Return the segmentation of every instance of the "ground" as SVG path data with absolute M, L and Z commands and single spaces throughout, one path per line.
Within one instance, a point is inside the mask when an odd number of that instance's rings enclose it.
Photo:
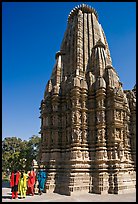
M 118 194 L 120 195 L 115 194 L 101 195 L 86 193 L 81 193 L 70 196 L 61 195 L 56 193 L 44 193 L 40 196 L 41 195 L 28 196 L 24 199 L 20 199 L 20 195 L 18 199 L 11 199 L 11 189 L 8 184 L 9 183 L 5 184 L 3 182 L 2 189 L 2 202 L 136 202 L 136 191 L 126 194 Z

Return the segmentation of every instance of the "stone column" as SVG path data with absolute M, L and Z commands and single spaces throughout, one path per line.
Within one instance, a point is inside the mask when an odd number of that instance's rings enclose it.
M 96 174 L 93 175 L 93 192 L 103 194 L 108 193 L 108 172 L 107 157 L 106 138 L 106 131 L 105 112 L 105 101 L 106 95 L 105 88 L 101 88 L 96 91 L 96 130 L 97 128 L 96 139 L 96 160 L 95 162 Z

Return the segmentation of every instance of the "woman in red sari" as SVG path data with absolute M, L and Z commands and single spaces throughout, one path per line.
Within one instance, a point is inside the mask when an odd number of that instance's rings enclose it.
M 20 173 L 16 170 L 15 170 L 11 173 L 10 180 L 10 185 L 12 193 L 12 199 L 18 198 L 18 184 L 20 176 Z
M 32 168 L 31 170 L 28 174 L 28 185 L 27 194 L 32 194 L 33 197 L 34 194 L 34 187 L 36 178 L 36 174 Z

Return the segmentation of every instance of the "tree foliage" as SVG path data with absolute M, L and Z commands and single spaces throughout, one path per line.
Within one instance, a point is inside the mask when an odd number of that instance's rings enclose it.
M 35 135 L 31 136 L 28 141 L 24 140 L 23 141 L 19 138 L 15 137 L 10 137 L 4 138 L 4 140 L 2 142 L 2 171 L 4 171 L 4 172 L 8 169 L 11 171 L 16 168 L 16 169 L 21 170 L 21 169 L 30 170 L 32 162 L 33 159 L 37 160 L 38 159 L 39 149 L 41 139 L 39 136 Z

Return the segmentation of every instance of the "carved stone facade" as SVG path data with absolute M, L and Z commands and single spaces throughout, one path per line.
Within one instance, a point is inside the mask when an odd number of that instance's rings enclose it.
M 41 157 L 39 162 L 47 166 L 48 174 L 46 185 L 46 192 L 55 192 L 70 195 L 74 192 L 78 192 L 83 191 L 93 193 L 122 193 L 131 191 L 135 189 L 136 181 L 136 102 L 136 87 L 132 90 L 124 91 L 118 75 L 112 64 L 108 44 L 102 26 L 99 24 L 97 12 L 92 8 L 83 4 L 72 10 L 68 18 L 68 24 L 61 46 L 60 51 L 56 53 L 56 62 L 51 77 L 48 81 L 40 109 L 41 117 Z

